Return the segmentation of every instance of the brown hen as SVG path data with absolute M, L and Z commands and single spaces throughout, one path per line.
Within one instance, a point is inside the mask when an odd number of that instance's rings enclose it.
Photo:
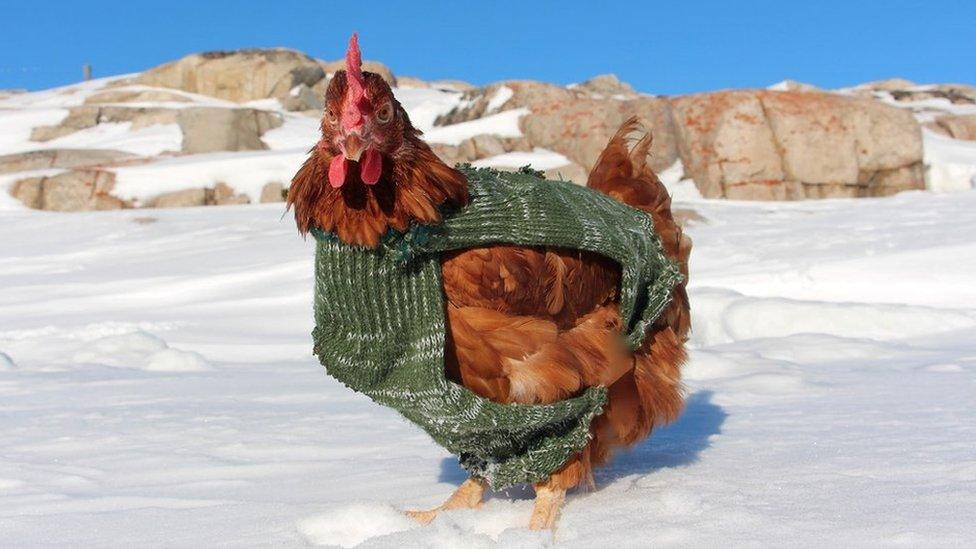
M 690 326 L 689 305 L 684 283 L 674 287 L 672 301 L 651 328 L 642 347 L 630 354 L 618 344 L 622 324 L 617 305 L 621 270 L 615 262 L 596 254 L 567 249 L 497 245 L 448 253 L 441 260 L 447 323 L 445 362 L 447 376 L 485 398 L 504 403 L 549 403 L 570 397 L 595 384 L 609 387 L 608 404 L 591 425 L 592 438 L 587 446 L 545 482 L 536 485 L 537 499 L 530 525 L 534 528 L 551 528 L 567 490 L 582 483 L 592 484 L 592 468 L 608 460 L 612 448 L 631 445 L 647 436 L 653 427 L 674 420 L 681 410 L 680 367 L 685 359 L 684 343 Z M 303 234 L 315 226 L 334 233 L 345 242 L 374 248 L 387 229 L 406 230 L 411 223 L 434 224 L 441 220 L 439 206 L 447 202 L 462 206 L 468 199 L 465 176 L 440 161 L 423 141 L 387 84 L 376 74 L 358 71 L 358 50 L 353 37 L 345 71 L 336 72 L 328 88 L 321 140 L 292 182 L 288 199 Z M 678 263 L 687 281 L 690 243 L 672 217 L 668 192 L 647 164 L 652 135 L 642 132 L 635 117 L 625 122 L 608 143 L 589 176 L 588 186 L 650 214 L 667 255 Z M 474 479 L 466 481 L 445 504 L 433 510 L 410 513 L 417 519 L 428 522 L 442 509 L 479 506 L 485 486 Z

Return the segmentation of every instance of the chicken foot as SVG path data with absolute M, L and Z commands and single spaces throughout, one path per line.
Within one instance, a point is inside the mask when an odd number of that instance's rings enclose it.
M 428 510 L 414 510 L 406 511 L 406 515 L 415 520 L 423 524 L 427 524 L 434 520 L 439 512 L 447 510 L 463 508 L 475 509 L 481 506 L 486 484 L 482 481 L 474 478 L 470 478 L 463 483 L 458 488 L 448 499 L 446 502 L 439 506 Z
M 566 495 L 566 489 L 549 486 L 550 483 L 535 485 L 536 497 L 532 514 L 530 519 L 529 528 L 533 530 L 554 530 L 557 519 Z

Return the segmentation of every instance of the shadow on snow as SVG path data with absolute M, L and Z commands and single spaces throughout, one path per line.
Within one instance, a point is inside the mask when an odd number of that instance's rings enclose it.
M 621 478 L 633 475 L 647 474 L 658 469 L 688 465 L 697 461 L 701 453 L 710 446 L 710 437 L 721 433 L 721 428 L 728 415 L 721 407 L 712 403 L 712 391 L 700 391 L 693 394 L 687 399 L 684 411 L 676 422 L 666 427 L 655 429 L 651 436 L 629 449 L 618 449 L 609 463 L 595 470 L 596 487 L 609 484 Z M 467 478 L 467 474 L 458 464 L 456 457 L 442 459 L 438 481 L 460 485 Z M 530 487 L 513 487 L 498 493 L 507 498 L 521 499 L 535 497 Z

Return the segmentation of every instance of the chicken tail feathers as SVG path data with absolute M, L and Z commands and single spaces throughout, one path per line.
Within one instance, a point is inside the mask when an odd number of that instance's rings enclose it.
M 609 387 L 609 401 L 604 414 L 593 424 L 595 439 L 589 450 L 588 463 L 597 464 L 607 458 L 609 447 L 630 445 L 643 438 L 656 426 L 672 421 L 680 412 L 683 402 L 679 369 L 686 359 L 684 346 L 690 327 L 690 309 L 686 288 L 691 241 L 675 220 L 668 191 L 647 163 L 653 138 L 635 116 L 623 123 L 602 152 L 589 175 L 587 186 L 652 215 L 655 233 L 660 237 L 665 254 L 677 263 L 685 279 L 673 289 L 672 301 L 650 328 L 641 348 L 634 353 L 631 368 Z
M 690 238 L 686 236 L 672 214 L 671 199 L 666 188 L 651 169 L 647 162 L 653 140 L 651 132 L 645 129 L 636 116 L 630 118 L 623 123 L 602 152 L 589 175 L 587 186 L 604 193 L 626 204 L 649 213 L 653 218 L 655 230 L 661 240 L 666 255 L 677 263 L 686 281 L 675 289 L 675 297 L 683 310 L 682 318 L 664 319 L 676 322 L 671 327 L 683 342 L 690 325 L 685 287 L 688 277 L 688 263 L 692 245 Z

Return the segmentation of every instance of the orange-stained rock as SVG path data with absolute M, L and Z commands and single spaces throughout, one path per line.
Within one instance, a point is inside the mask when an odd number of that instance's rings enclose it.
M 886 195 L 903 190 L 923 188 L 921 130 L 910 111 L 889 106 L 873 99 L 807 91 L 742 90 L 692 95 L 672 99 L 675 126 L 681 158 L 687 172 L 696 182 L 704 196 L 749 199 L 779 200 L 783 199 Z

